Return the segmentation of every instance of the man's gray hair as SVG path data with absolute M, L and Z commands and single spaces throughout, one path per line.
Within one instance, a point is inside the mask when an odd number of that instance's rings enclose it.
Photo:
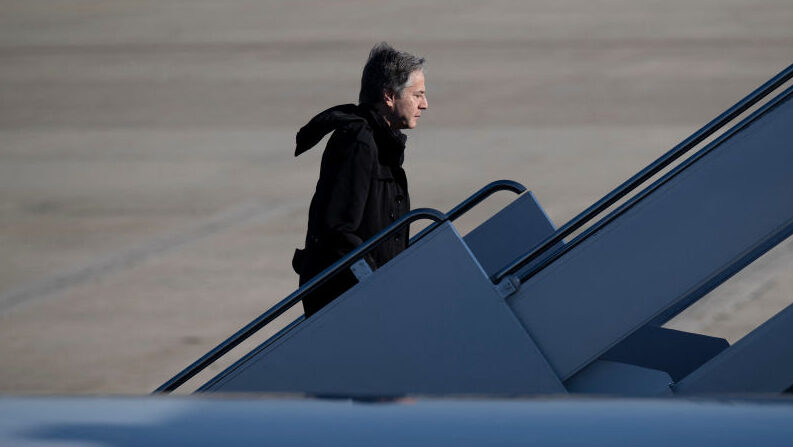
M 406 52 L 397 51 L 386 42 L 380 42 L 373 47 L 363 71 L 359 96 L 359 103 L 377 104 L 383 102 L 383 92 L 391 92 L 401 96 L 403 90 L 407 87 L 412 73 L 417 70 L 423 70 L 425 59 L 418 57 Z

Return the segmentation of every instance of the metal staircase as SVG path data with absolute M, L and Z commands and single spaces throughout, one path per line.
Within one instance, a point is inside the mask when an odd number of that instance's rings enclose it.
M 298 319 L 200 388 L 204 392 L 288 392 L 340 396 L 398 396 L 407 394 L 506 395 L 577 393 L 601 393 L 631 396 L 719 393 L 780 393 L 793 386 L 793 306 L 787 308 L 730 347 L 723 339 L 661 328 L 662 324 L 793 233 L 793 88 L 782 88 L 793 76 L 792 65 L 556 231 L 532 194 L 514 182 L 501 181 L 487 186 L 447 214 L 427 209 L 415 210 L 349 254 L 156 390 L 168 393 L 300 301 L 301 297 L 336 273 L 350 267 L 381 240 L 416 219 L 427 218 L 435 222 L 415 238 L 408 249 L 308 319 Z M 500 188 L 523 194 L 465 237 L 460 236 L 450 222 Z

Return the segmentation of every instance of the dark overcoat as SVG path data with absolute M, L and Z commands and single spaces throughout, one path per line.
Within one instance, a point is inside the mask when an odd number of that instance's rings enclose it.
M 371 106 L 348 104 L 332 108 L 322 112 L 309 121 L 297 134 L 296 156 L 316 145 L 328 133 L 333 132 L 323 154 L 317 186 L 310 205 L 305 249 L 296 251 L 292 266 L 300 276 L 301 285 L 406 213 L 410 208 L 406 177 L 402 166 L 406 137 L 400 132 L 391 129 L 380 115 Z M 307 317 L 311 315 L 355 283 L 353 275 L 348 270 L 302 300 Z M 408 232 L 406 228 L 375 247 L 365 259 L 374 268 L 378 268 L 407 247 Z

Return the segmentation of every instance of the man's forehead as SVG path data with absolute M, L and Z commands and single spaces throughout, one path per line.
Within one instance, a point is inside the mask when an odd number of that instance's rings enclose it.
M 425 78 L 423 70 L 417 70 L 412 72 L 409 78 L 408 87 L 413 90 L 417 90 L 424 91 L 425 87 Z

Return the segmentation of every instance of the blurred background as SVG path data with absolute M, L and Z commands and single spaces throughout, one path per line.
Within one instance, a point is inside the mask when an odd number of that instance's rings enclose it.
M 318 173 L 321 147 L 294 159 L 294 133 L 317 112 L 336 104 L 356 102 L 361 70 L 370 49 L 378 40 L 425 57 L 429 109 L 409 135 L 406 163 L 413 206 L 447 210 L 492 179 L 513 179 L 530 187 L 558 227 L 793 62 L 793 4 L 788 0 L 424 1 L 104 0 L 48 0 L 27 2 L 0 1 L 0 285 L 0 394 L 147 393 L 298 287 L 290 262 L 293 250 L 303 244 L 307 211 Z M 705 298 L 669 326 L 726 337 L 733 342 L 793 300 L 793 246 L 788 240 Z M 503 192 L 458 222 L 462 234 L 513 199 Z

